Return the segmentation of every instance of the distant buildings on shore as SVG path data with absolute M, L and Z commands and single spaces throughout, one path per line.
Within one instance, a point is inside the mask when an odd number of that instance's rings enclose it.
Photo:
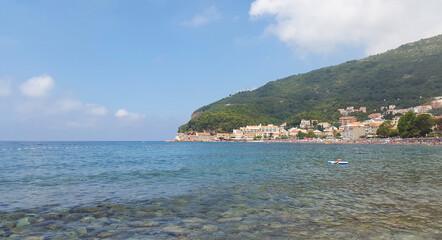
M 268 140 L 275 140 L 292 139 L 301 136 L 312 136 L 324 138 L 341 138 L 349 140 L 355 140 L 363 137 L 367 138 L 376 137 L 377 128 L 385 121 L 384 116 L 380 113 L 373 113 L 368 116 L 369 120 L 359 122 L 355 116 L 349 116 L 347 115 L 360 112 L 367 113 L 366 107 L 360 107 L 358 110 L 350 106 L 345 109 L 337 109 L 343 116 L 339 118 L 339 128 L 327 122 L 320 122 L 314 119 L 302 119 L 299 124 L 299 127 L 293 127 L 286 130 L 286 123 L 278 126 L 272 124 L 264 125 L 245 126 L 238 129 L 234 129 L 232 133 L 222 133 L 212 134 L 204 132 L 198 132 L 178 133 L 174 141 L 206 142 L 221 141 L 245 141 Z M 380 111 L 394 116 L 391 121 L 395 126 L 398 122 L 400 116 L 410 111 L 419 114 L 427 113 L 433 109 L 442 108 L 442 96 L 434 98 L 430 105 L 422 105 L 405 109 L 396 109 L 396 105 L 390 105 L 387 107 L 381 107 Z M 392 127 L 398 129 L 394 126 Z
M 366 113 L 366 107 L 361 107 L 358 109 L 356 109 L 352 106 L 350 106 L 345 109 L 338 109 L 338 111 L 339 111 L 341 115 L 347 116 L 353 113 L 357 112 L 361 112 Z

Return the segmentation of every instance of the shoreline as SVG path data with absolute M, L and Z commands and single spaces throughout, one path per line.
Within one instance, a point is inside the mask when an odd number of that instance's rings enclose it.
M 221 142 L 244 143 L 305 143 L 328 144 L 366 144 L 389 145 L 423 145 L 438 146 L 442 146 L 442 139 L 436 138 L 421 138 L 399 139 L 387 139 L 353 140 L 331 139 L 332 140 L 314 139 L 299 139 L 277 140 L 271 140 L 249 141 L 238 141 L 234 140 L 216 141 L 166 141 L 169 142 Z

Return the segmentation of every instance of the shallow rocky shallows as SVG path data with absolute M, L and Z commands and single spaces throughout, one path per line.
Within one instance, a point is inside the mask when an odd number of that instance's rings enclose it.
M 0 213 L 0 238 L 5 239 L 125 239 L 220 239 L 231 238 L 250 239 L 275 238 L 282 239 L 303 238 L 320 239 L 329 238 L 388 239 L 436 239 L 441 237 L 441 210 L 430 203 L 420 203 L 419 209 L 410 210 L 408 205 L 401 206 L 384 203 L 373 204 L 371 210 L 361 205 L 359 211 L 350 212 L 346 210 L 347 204 L 358 205 L 358 201 L 345 203 L 332 199 L 326 194 L 318 197 L 320 201 L 311 201 L 287 198 L 270 198 L 252 199 L 246 191 L 241 194 L 205 197 L 185 195 L 170 199 L 157 199 L 153 201 L 143 201 L 124 204 L 101 204 L 68 208 L 60 208 L 55 205 L 32 209 Z

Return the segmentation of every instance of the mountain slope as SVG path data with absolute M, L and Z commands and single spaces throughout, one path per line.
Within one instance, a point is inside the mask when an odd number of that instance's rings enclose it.
M 271 123 L 278 124 L 302 117 L 310 117 L 325 121 L 334 121 L 339 117 L 338 108 L 343 108 L 347 106 L 366 106 L 368 111 L 372 111 L 382 105 L 394 104 L 400 107 L 407 107 L 421 104 L 432 97 L 442 95 L 442 34 L 435 37 L 404 45 L 396 49 L 360 60 L 351 61 L 335 66 L 328 67 L 270 82 L 263 86 L 253 91 L 240 92 L 198 109 L 194 112 L 193 117 L 187 124 L 180 127 L 181 132 L 192 130 L 197 131 L 212 130 L 224 132 L 228 132 L 235 128 L 248 124 Z

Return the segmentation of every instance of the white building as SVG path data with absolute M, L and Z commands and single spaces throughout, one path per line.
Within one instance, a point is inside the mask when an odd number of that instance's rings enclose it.
M 331 126 L 330 123 L 326 122 L 322 122 L 318 123 L 318 126 L 322 126 L 324 128 L 322 129 L 329 128 Z
M 300 128 L 308 128 L 311 124 L 310 120 L 306 120 L 302 119 L 300 123 Z
M 414 112 L 417 113 L 426 113 L 432 109 L 431 105 L 420 105 L 422 106 L 418 106 L 414 107 Z

